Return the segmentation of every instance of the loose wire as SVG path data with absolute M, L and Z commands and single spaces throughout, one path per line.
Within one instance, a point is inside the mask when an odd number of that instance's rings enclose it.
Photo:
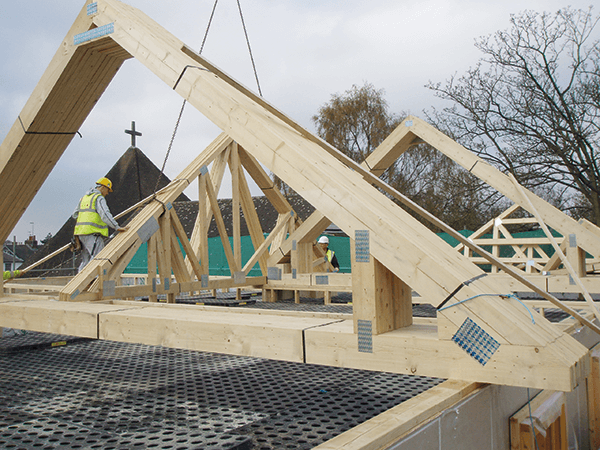
M 253 68 L 255 77 L 257 84 L 259 94 L 262 98 L 262 93 L 259 81 L 255 64 L 249 40 L 241 7 L 240 0 L 237 0 L 237 3 L 240 14 L 242 24 L 247 44 L 251 61 Z
M 163 162 L 162 167 L 155 186 L 153 194 L 153 197 L 156 198 L 156 193 L 158 189 L 161 179 L 164 175 L 164 170 L 166 166 L 167 161 L 170 154 L 173 143 L 176 136 L 185 107 L 187 103 L 187 99 L 184 99 L 176 122 L 169 145 Z M 207 37 L 214 15 L 218 2 L 218 0 L 215 0 L 211 14 L 204 35 L 199 53 L 200 54 L 202 53 Z
M 531 311 L 518 297 L 513 294 L 477 294 L 477 295 L 467 298 L 456 303 L 439 308 L 438 311 L 442 311 L 449 308 L 453 307 L 482 296 L 487 296 L 491 297 L 498 296 L 502 298 L 512 298 L 518 301 L 529 313 L 532 323 L 535 324 L 535 320 L 533 315 Z
M 535 447 L 536 450 L 539 450 L 539 448 L 537 440 L 537 436 L 536 436 L 531 407 L 531 403 L 530 396 L 529 388 L 527 388 L 527 395 L 529 412 L 530 424 L 533 436 L 534 443 Z

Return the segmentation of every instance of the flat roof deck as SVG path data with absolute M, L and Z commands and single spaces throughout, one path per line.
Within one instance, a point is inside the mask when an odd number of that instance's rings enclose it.
M 310 449 L 417 395 L 440 383 L 442 379 L 340 368 L 144 345 L 78 338 L 33 332 L 0 339 L 0 447 L 26 449 L 126 449 L 139 448 L 176 449 Z

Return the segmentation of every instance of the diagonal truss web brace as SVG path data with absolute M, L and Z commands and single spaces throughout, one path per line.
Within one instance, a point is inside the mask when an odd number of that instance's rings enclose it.
M 377 189 L 388 189 L 378 178 L 296 124 L 267 103 L 241 86 L 209 62 L 192 51 L 168 32 L 133 8 L 113 0 L 103 0 L 93 22 L 98 26 L 115 21 L 115 32 L 110 37 L 172 87 L 178 81 L 176 91 L 242 146 L 257 160 L 298 192 L 318 210 L 323 212 L 349 235 L 354 235 L 354 230 L 368 230 L 370 234 L 370 251 L 375 258 L 402 280 L 434 304 L 439 303 L 458 285 L 481 274 L 480 269 L 455 251 Z M 494 323 L 497 332 L 519 342 L 538 343 L 543 334 L 527 332 L 529 317 L 514 304 L 497 299 L 483 301 L 475 300 L 469 305 L 471 313 L 476 312 L 487 323 Z M 503 292 L 505 286 L 489 278 L 462 289 L 461 294 L 465 298 L 482 293 Z M 208 70 L 187 71 L 180 78 L 185 66 L 200 65 Z M 498 318 L 510 311 L 511 320 L 498 324 Z M 170 54 L 168 59 L 161 58 L 165 54 Z M 556 334 L 548 330 L 548 337 Z

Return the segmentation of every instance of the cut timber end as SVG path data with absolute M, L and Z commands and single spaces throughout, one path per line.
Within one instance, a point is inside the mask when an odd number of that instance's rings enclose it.
M 568 336 L 569 344 L 575 344 L 576 351 L 572 352 L 568 361 L 565 353 L 559 354 L 552 348 L 525 347 L 506 345 L 501 345 L 490 361 L 483 365 L 470 356 L 454 342 L 437 339 L 436 325 L 416 324 L 409 327 L 372 337 L 373 353 L 361 353 L 351 322 L 341 322 L 305 331 L 307 363 L 339 366 L 402 373 L 525 387 L 570 391 L 586 378 L 589 356 L 587 350 Z

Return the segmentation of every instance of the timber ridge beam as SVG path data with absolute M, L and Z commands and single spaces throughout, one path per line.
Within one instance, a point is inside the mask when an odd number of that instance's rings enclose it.
M 480 268 L 452 248 L 377 189 L 385 187 L 380 180 L 230 78 L 138 10 L 115 0 L 98 0 L 90 13 L 86 4 L 20 115 L 26 129 L 17 120 L 0 147 L 0 236 L 8 234 L 72 137 L 43 138 L 25 132 L 41 124 L 51 131 L 71 131 L 83 121 L 124 60 L 133 56 L 224 131 L 221 135 L 132 220 L 127 231 L 116 236 L 93 262 L 61 290 L 61 302 L 3 301 L 0 305 L 0 326 L 35 329 L 72 330 L 71 321 L 88 319 L 101 338 L 169 345 L 278 358 L 296 358 L 301 350 L 306 362 L 571 391 L 590 372 L 587 348 L 509 295 L 505 283 L 486 275 Z M 368 259 L 356 262 L 357 275 L 366 275 L 376 260 L 381 278 L 389 279 L 390 292 L 408 285 L 434 306 L 450 301 L 434 321 L 417 322 L 380 334 L 372 334 L 368 319 L 358 331 L 369 345 L 358 346 L 353 320 L 282 318 L 272 314 L 254 315 L 210 314 L 205 310 L 149 305 L 127 307 L 97 303 L 107 298 L 135 296 L 134 291 L 116 284 L 128 261 L 145 240 L 154 250 L 158 272 L 148 275 L 157 282 L 142 288 L 150 297 L 164 293 L 172 303 L 178 293 L 205 289 L 206 261 L 186 261 L 176 242 L 183 237 L 171 203 L 194 178 L 199 178 L 207 200 L 197 226 L 203 230 L 210 210 L 220 222 L 213 189 L 217 183 L 207 165 L 228 162 L 235 182 L 240 184 L 234 204 L 249 207 L 240 175 L 240 163 L 257 180 L 265 175 L 257 170 L 263 164 L 351 237 L 368 236 Z M 414 117 L 390 135 L 391 151 L 384 146 L 368 162 L 374 173 L 418 137 L 455 150 L 458 158 L 470 159 L 448 138 Z M 274 196 L 270 201 L 281 206 L 274 247 L 280 247 L 285 232 L 295 233 L 296 221 L 282 198 Z M 228 262 L 235 272 L 228 285 L 264 284 L 265 279 L 247 280 L 236 249 L 228 248 Z M 473 160 L 468 169 L 488 178 L 491 186 L 501 178 L 485 164 Z M 200 231 L 186 249 L 186 255 L 199 255 L 204 237 Z M 67 103 L 73 74 L 81 78 L 81 95 Z M 531 197 L 536 208 L 549 224 L 556 213 Z M 582 248 L 593 248 L 593 239 L 582 238 Z M 83 58 L 90 58 L 89 68 L 76 65 Z M 207 70 L 184 70 L 192 64 Z M 265 265 L 265 252 L 255 256 Z M 598 327 L 579 315 L 590 328 Z M 263 243 L 255 243 L 257 254 Z M 219 350 L 211 346 L 216 339 Z

